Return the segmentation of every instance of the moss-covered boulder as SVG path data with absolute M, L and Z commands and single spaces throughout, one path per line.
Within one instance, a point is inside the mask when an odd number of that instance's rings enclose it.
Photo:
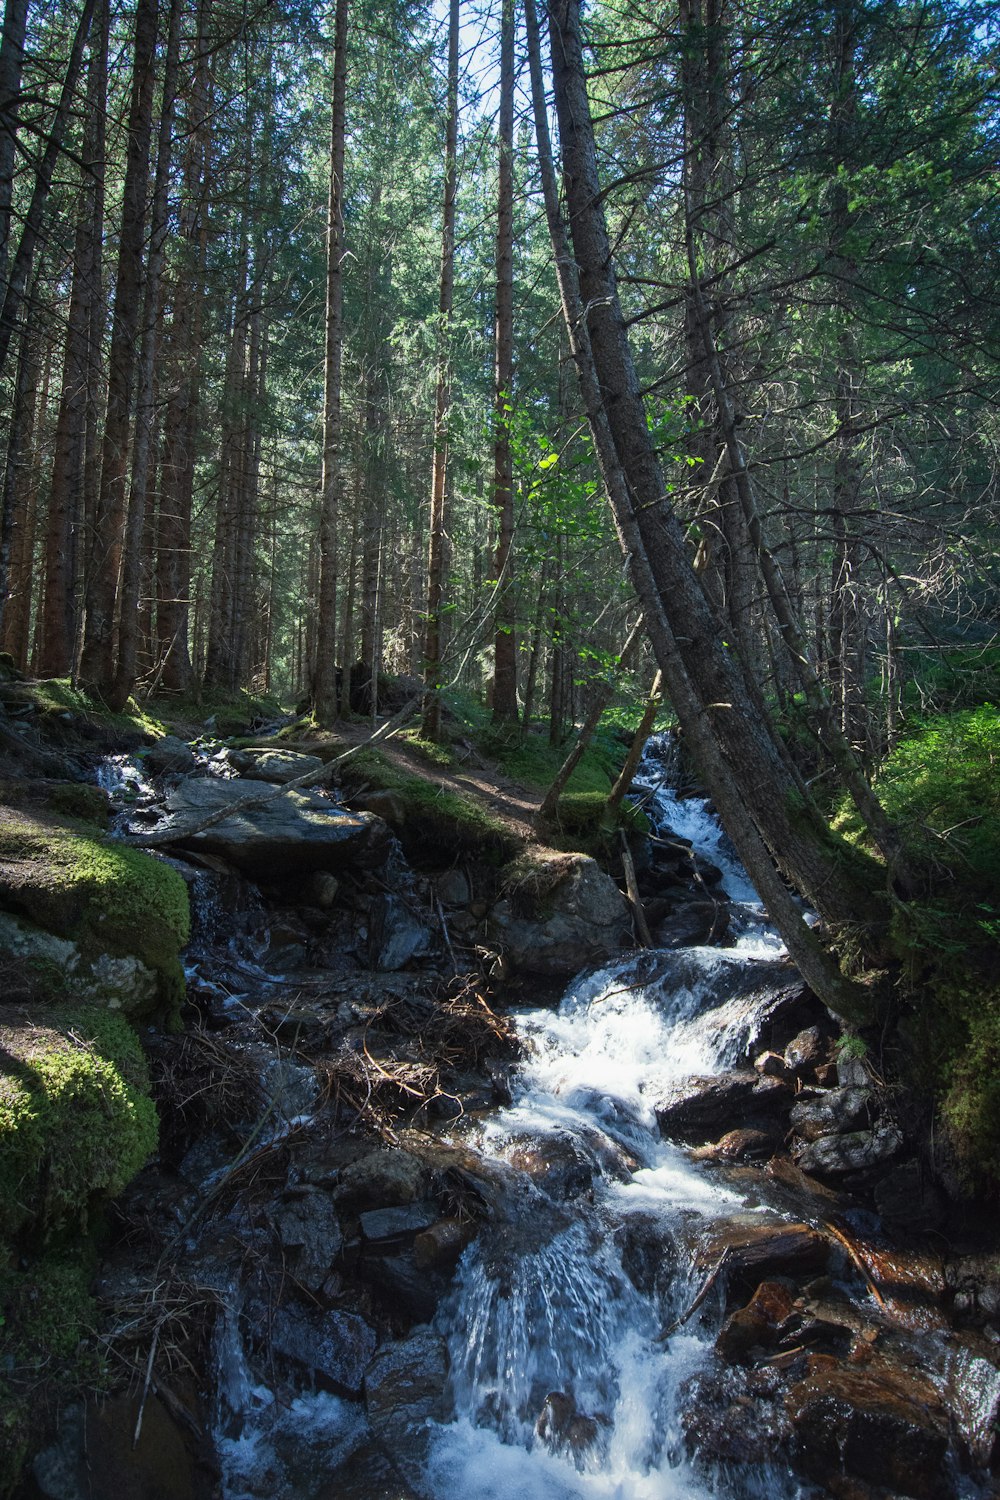
M 34 1239 L 83 1222 L 94 1203 L 116 1195 L 132 1179 L 157 1145 L 157 1119 L 149 1093 L 146 1065 L 136 1033 L 120 1015 L 90 1007 L 52 1009 L 43 1025 L 29 1019 L 18 1009 L 0 1007 L 0 1238 L 10 1241 L 30 1230 Z
M 22 920 L 9 929 L 3 951 L 19 946 L 28 961 L 42 961 L 45 933 L 74 945 L 55 960 L 52 989 L 101 1001 L 101 984 L 107 982 L 105 1002 L 139 1015 L 155 1009 L 173 1013 L 183 997 L 184 981 L 178 955 L 190 932 L 187 888 L 175 869 L 151 856 L 105 838 L 91 826 L 58 819 L 48 812 L 0 808 L 0 908 Z
M 620 952 L 633 940 L 628 903 L 611 878 L 589 856 L 533 847 L 526 850 L 501 873 L 502 896 L 490 910 L 488 932 L 515 969 L 545 975 L 571 977 L 586 964 L 600 962 Z

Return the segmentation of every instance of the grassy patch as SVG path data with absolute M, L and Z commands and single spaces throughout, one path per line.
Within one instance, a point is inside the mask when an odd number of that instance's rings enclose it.
M 342 766 L 340 776 L 345 787 L 359 790 L 363 788 L 392 792 L 398 800 L 402 816 L 395 830 L 410 858 L 423 863 L 450 862 L 458 852 L 489 858 L 508 858 L 518 843 L 505 824 L 475 800 L 445 789 L 432 780 L 406 772 L 392 763 L 377 748 L 362 749 Z

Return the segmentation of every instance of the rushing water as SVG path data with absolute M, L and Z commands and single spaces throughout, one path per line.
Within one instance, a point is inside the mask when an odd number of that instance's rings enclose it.
M 710 1305 L 707 1333 L 693 1323 L 663 1343 L 657 1335 L 690 1304 L 704 1273 L 691 1275 L 692 1248 L 717 1219 L 759 1212 L 658 1134 L 653 1106 L 677 1080 L 730 1067 L 753 1038 L 758 1016 L 734 991 L 746 990 L 746 972 L 774 958 L 781 945 L 764 923 L 757 898 L 703 801 L 680 798 L 664 781 L 653 747 L 637 779 L 655 826 L 680 834 L 723 871 L 726 893 L 741 906 L 739 949 L 688 948 L 658 969 L 648 956 L 610 965 L 573 983 L 556 1011 L 524 1012 L 518 1026 L 532 1048 L 511 1106 L 478 1132 L 481 1152 L 516 1164 L 527 1140 L 591 1164 L 593 1191 L 567 1205 L 570 1223 L 551 1234 L 543 1185 L 522 1188 L 530 1202 L 492 1237 L 488 1231 L 465 1256 L 454 1292 L 438 1318 L 449 1345 L 457 1420 L 435 1431 L 427 1473 L 430 1491 L 438 1500 L 587 1497 L 646 1500 L 715 1495 L 795 1495 L 799 1488 L 772 1472 L 734 1489 L 721 1474 L 698 1473 L 685 1458 L 680 1419 L 686 1385 L 708 1359 L 715 1328 Z M 638 1291 L 624 1265 L 635 1224 L 675 1271 Z

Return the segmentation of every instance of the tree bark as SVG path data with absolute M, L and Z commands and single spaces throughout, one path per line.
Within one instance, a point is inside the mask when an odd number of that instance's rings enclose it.
M 158 0 L 137 0 L 128 137 L 114 306 L 100 484 L 93 533 L 89 540 L 90 565 L 85 602 L 84 642 L 79 671 L 81 680 L 103 696 L 112 692 L 114 679 L 115 618 L 127 504 L 129 429 L 135 391 L 138 334 L 143 292 L 143 262 L 158 20 Z
M 498 133 L 498 206 L 497 210 L 494 414 L 494 474 L 493 503 L 496 512 L 497 538 L 495 565 L 497 592 L 493 688 L 493 721 L 500 725 L 517 722 L 517 655 L 513 552 L 514 508 L 510 422 L 513 393 L 513 136 L 515 67 L 514 58 L 514 0 L 502 0 L 501 25 L 500 89 Z
M 425 694 L 421 732 L 426 739 L 437 740 L 441 732 L 442 619 L 447 551 L 445 520 L 446 478 L 448 450 L 447 424 L 451 394 L 450 368 L 451 364 L 450 338 L 454 291 L 455 219 L 457 186 L 458 89 L 460 0 L 450 0 L 449 23 L 447 105 L 437 363 L 429 540 L 427 618 L 425 645 Z
M 314 712 L 320 725 L 333 723 L 338 710 L 336 674 L 337 612 L 337 534 L 342 465 L 341 380 L 343 337 L 344 180 L 348 17 L 348 0 L 336 0 L 334 23 L 334 50 L 328 211 L 323 456 L 320 525 L 320 570 L 314 686 Z

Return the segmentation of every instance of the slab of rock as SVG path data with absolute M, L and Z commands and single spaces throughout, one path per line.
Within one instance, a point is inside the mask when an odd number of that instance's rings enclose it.
M 845 1365 L 822 1355 L 811 1360 L 811 1373 L 788 1392 L 785 1405 L 794 1429 L 793 1451 L 797 1469 L 822 1485 L 831 1473 L 842 1473 L 868 1484 L 883 1486 L 891 1495 L 916 1500 L 937 1500 L 954 1492 L 947 1468 L 949 1421 L 940 1396 L 930 1381 L 918 1373 L 886 1367 L 875 1369 Z
M 245 778 L 278 784 L 285 784 L 304 775 L 316 773 L 322 770 L 324 763 L 319 757 L 292 751 L 267 748 L 258 750 L 229 751 L 227 757 L 230 764 Z
M 282 1245 L 290 1254 L 290 1270 L 295 1279 L 308 1290 L 317 1291 L 324 1283 L 343 1242 L 340 1226 L 335 1207 L 327 1194 L 317 1191 L 279 1207 L 275 1215 L 275 1222 Z
M 804 1099 L 794 1105 L 790 1113 L 789 1122 L 796 1135 L 805 1141 L 815 1141 L 824 1136 L 857 1131 L 872 1124 L 878 1106 L 874 1089 L 849 1087 L 829 1090 L 815 1097 Z
M 189 744 L 174 735 L 165 735 L 142 754 L 142 763 L 145 769 L 150 775 L 157 776 L 172 774 L 188 774 L 194 769 L 197 763 L 195 755 Z
M 399 1244 L 430 1228 L 439 1219 L 439 1210 L 433 1202 L 426 1201 L 368 1211 L 359 1215 L 362 1236 L 369 1248 L 380 1245 L 391 1247 Z
M 830 1251 L 829 1243 L 822 1234 L 803 1223 L 779 1223 L 749 1224 L 742 1219 L 720 1228 L 703 1251 L 706 1266 L 717 1264 L 723 1253 L 727 1301 L 752 1294 L 761 1283 L 779 1277 L 798 1277 L 818 1274 L 826 1270 Z
M 267 1328 L 271 1351 L 305 1368 L 319 1384 L 343 1396 L 357 1396 L 361 1390 L 366 1372 L 375 1350 L 376 1338 L 373 1329 L 358 1315 L 337 1310 L 321 1312 L 284 1306 L 277 1308 L 269 1317 L 263 1308 L 254 1319 L 257 1326 Z
M 819 1177 L 836 1176 L 863 1171 L 882 1164 L 899 1154 L 903 1146 L 903 1134 L 896 1125 L 883 1123 L 872 1130 L 822 1136 L 795 1153 L 796 1164 L 804 1171 Z
M 783 1115 L 793 1097 L 791 1089 L 783 1080 L 758 1074 L 747 1069 L 703 1077 L 689 1078 L 672 1090 L 670 1095 L 654 1107 L 661 1134 L 666 1138 L 688 1141 L 703 1141 L 726 1132 L 726 1128 L 759 1127 L 761 1121 L 774 1121 Z
M 572 977 L 583 967 L 615 955 L 632 942 L 632 925 L 627 901 L 611 878 L 589 856 L 569 853 L 551 862 L 551 868 L 544 872 L 545 890 L 533 904 L 536 910 L 530 915 L 524 913 L 528 902 L 522 898 L 498 900 L 489 913 L 488 934 L 514 968 L 527 972 Z
M 429 1448 L 429 1422 L 446 1422 L 452 1413 L 448 1392 L 449 1361 L 444 1340 L 429 1329 L 421 1329 L 406 1339 L 383 1345 L 365 1374 L 364 1395 L 368 1419 L 372 1429 L 407 1481 L 423 1493 L 423 1467 Z
M 380 893 L 373 899 L 369 917 L 369 958 L 372 968 L 383 971 L 395 972 L 401 969 L 414 958 L 427 952 L 432 942 L 431 931 L 407 902 L 397 895 Z
M 258 795 L 236 780 L 187 779 L 167 793 L 168 822 L 165 828 L 177 847 L 214 854 L 254 878 L 266 880 L 284 875 L 357 866 L 366 870 L 383 864 L 389 850 L 389 833 L 386 824 L 372 814 L 347 811 L 313 791 L 282 793 L 261 806 L 241 809 L 239 805 Z M 208 815 L 230 807 L 232 814 L 201 833 L 185 833 Z

